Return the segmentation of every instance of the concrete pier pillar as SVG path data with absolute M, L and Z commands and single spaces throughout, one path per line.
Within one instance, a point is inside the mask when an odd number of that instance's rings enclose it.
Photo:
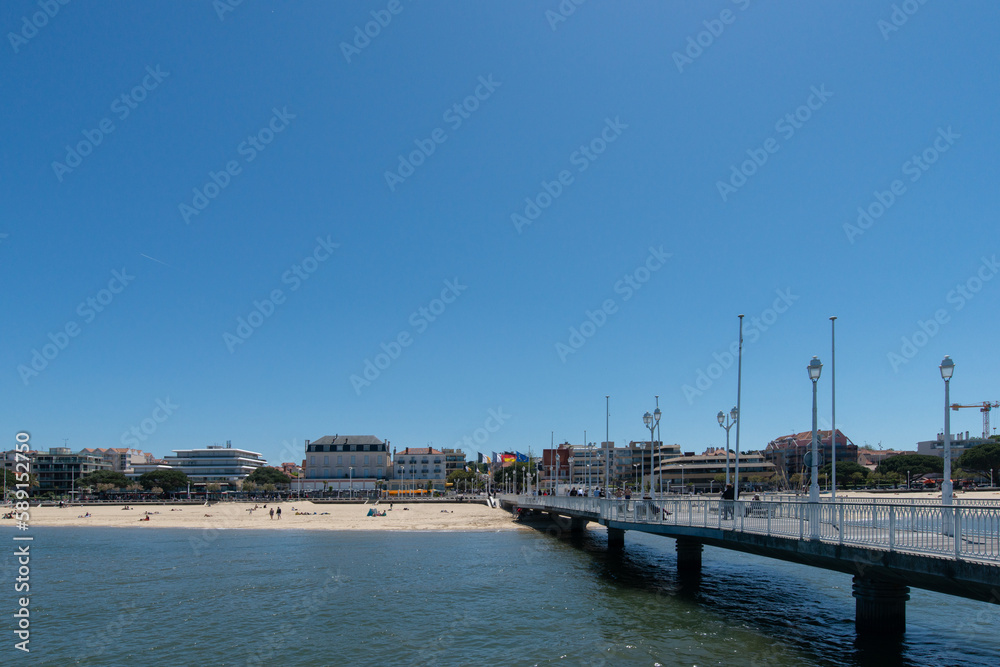
M 677 538 L 676 543 L 677 561 L 678 571 L 684 573 L 697 573 L 701 571 L 702 561 L 703 544 L 699 541 L 688 538 Z
M 570 531 L 573 533 L 580 533 L 585 531 L 588 521 L 589 520 L 577 517 L 572 517 L 570 525 Z
M 625 529 L 609 528 L 607 529 L 608 541 L 608 547 L 614 549 L 620 549 L 624 548 L 624 541 Z
M 856 600 L 856 629 L 859 634 L 870 635 L 899 635 L 905 633 L 906 625 L 905 605 L 909 597 L 909 588 L 903 584 L 861 576 L 853 576 L 853 595 Z

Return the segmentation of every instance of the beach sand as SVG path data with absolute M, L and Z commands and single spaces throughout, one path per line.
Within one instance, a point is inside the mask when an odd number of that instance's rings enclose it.
M 372 506 L 359 504 L 321 504 L 297 500 L 293 502 L 270 503 L 257 503 L 259 509 L 249 512 L 255 503 L 218 503 L 207 507 L 202 505 L 138 505 L 124 511 L 124 505 L 55 507 L 31 507 L 29 524 L 33 527 L 60 526 L 132 527 L 139 529 L 162 527 L 172 528 L 263 529 L 373 530 L 424 530 L 453 531 L 476 530 L 486 531 L 522 529 L 509 512 L 473 503 L 409 503 L 394 501 L 390 511 L 388 503 L 378 503 L 378 510 L 386 510 L 386 516 L 370 517 L 366 514 Z M 271 518 L 269 511 L 281 507 L 281 518 Z M 139 521 L 147 512 L 151 512 L 149 521 Z M 0 526 L 13 525 L 12 520 L 2 520 Z M 92 516 L 83 518 L 88 511 Z M 296 511 L 309 514 L 297 515 Z

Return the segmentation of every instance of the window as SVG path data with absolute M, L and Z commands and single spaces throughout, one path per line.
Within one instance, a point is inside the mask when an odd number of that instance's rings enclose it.
M 369 463 L 369 455 L 367 454 L 363 456 L 364 464 L 364 465 L 368 465 Z
M 315 455 L 311 455 L 313 456 L 310 456 L 310 465 L 316 465 L 316 459 Z
M 323 465 L 329 465 L 329 457 L 328 455 L 323 457 Z
M 376 463 L 379 467 L 383 465 L 383 457 L 380 453 L 376 458 Z
M 341 478 L 345 477 L 343 468 L 338 468 L 337 471 L 337 477 Z
M 343 464 L 343 455 L 338 455 L 337 458 L 337 464 L 338 466 Z
M 350 465 L 352 465 L 352 466 L 356 465 L 356 455 L 354 455 L 352 454 L 350 458 Z
M 328 478 L 329 476 L 329 468 L 324 468 L 323 471 L 323 476 L 324 478 Z
M 369 468 L 364 468 L 364 477 L 366 478 L 370 477 L 370 472 Z

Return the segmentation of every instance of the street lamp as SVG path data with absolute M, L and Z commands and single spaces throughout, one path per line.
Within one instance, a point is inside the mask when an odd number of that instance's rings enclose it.
M 686 487 L 685 483 L 684 472 L 684 464 L 679 464 L 680 470 L 681 468 L 682 483 L 681 494 L 683 495 L 685 492 Z
M 349 497 L 353 500 L 353 471 L 354 467 L 350 465 L 349 470 Z
M 814 355 L 807 368 L 809 377 L 812 382 L 813 390 L 812 427 L 811 454 L 811 471 L 810 502 L 819 503 L 818 467 L 817 422 L 817 382 L 820 376 L 822 368 L 822 364 L 818 358 Z
M 730 482 L 730 459 L 729 436 L 729 432 L 731 428 L 738 420 L 738 409 L 734 406 L 727 416 L 721 410 L 717 415 L 717 419 L 720 427 L 724 428 L 726 432 L 726 471 L 725 482 L 727 486 Z
M 944 430 L 944 479 L 942 483 L 942 504 L 951 505 L 953 488 L 951 477 L 951 453 L 950 420 L 949 402 L 950 380 L 954 372 L 954 361 L 946 354 L 939 367 L 941 375 L 945 383 L 945 421 Z
M 634 482 L 634 489 L 638 489 L 638 468 L 640 464 L 637 464 L 633 463 L 635 481 Z
M 650 431 L 651 435 L 650 444 L 651 478 L 653 473 L 652 467 L 653 463 L 653 448 L 655 440 L 654 433 L 662 414 L 658 406 L 652 414 L 647 411 L 643 416 L 643 421 L 645 425 Z M 643 484 L 645 481 L 643 478 Z

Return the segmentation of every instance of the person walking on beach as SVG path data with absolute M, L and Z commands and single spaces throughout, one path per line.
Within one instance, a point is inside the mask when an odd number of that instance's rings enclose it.
M 280 520 L 281 516 L 281 509 L 279 506 L 276 511 L 277 518 Z
M 271 508 L 269 513 L 270 515 L 270 519 L 273 520 L 274 518 L 275 511 L 274 508 Z

